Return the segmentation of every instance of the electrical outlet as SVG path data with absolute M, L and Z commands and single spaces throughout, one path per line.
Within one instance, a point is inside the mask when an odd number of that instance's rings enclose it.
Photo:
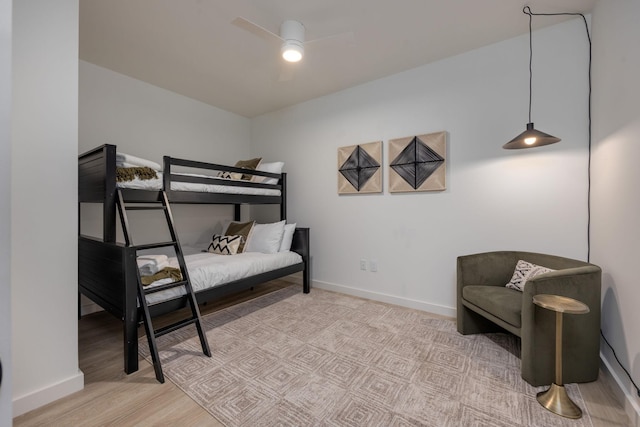
M 366 271 L 367 269 L 367 260 L 365 259 L 361 259 L 360 262 L 360 268 L 362 271 Z
M 377 260 L 371 260 L 369 263 L 369 270 L 372 272 L 377 272 L 378 270 L 378 264 Z

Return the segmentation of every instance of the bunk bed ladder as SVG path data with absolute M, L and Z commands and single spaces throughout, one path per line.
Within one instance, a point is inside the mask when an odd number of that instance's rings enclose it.
M 173 218 L 167 196 L 165 191 L 161 191 L 161 200 L 152 206 L 146 201 L 144 207 L 141 202 L 133 206 L 126 206 L 121 190 L 117 189 L 116 201 L 126 245 L 133 248 L 137 251 L 141 250 L 165 247 L 173 247 L 179 264 L 182 280 L 145 289 L 143 285 L 139 269 L 136 268 L 138 289 L 138 300 L 143 313 L 143 321 L 153 363 L 156 378 L 160 383 L 164 383 L 164 378 L 159 357 L 156 340 L 159 337 L 192 324 L 196 326 L 203 352 L 206 356 L 211 357 L 209 345 L 201 323 L 201 317 L 198 305 L 192 288 L 181 247 L 175 230 Z M 152 293 L 179 287 L 185 287 L 186 297 L 191 310 L 191 316 L 187 318 L 162 327 L 158 329 L 154 329 L 146 296 Z M 172 241 L 149 244 L 134 245 L 130 237 L 128 220 L 126 210 L 162 210 L 163 209 Z

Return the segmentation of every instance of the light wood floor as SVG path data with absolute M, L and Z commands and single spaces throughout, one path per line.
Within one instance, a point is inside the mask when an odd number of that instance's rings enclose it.
M 139 371 L 130 375 L 124 374 L 122 355 L 122 323 L 107 313 L 101 312 L 82 317 L 79 323 L 79 356 L 80 368 L 85 374 L 85 388 L 81 391 L 23 415 L 14 419 L 14 426 L 83 426 L 223 426 L 185 394 L 168 379 L 162 386 L 156 382 L 152 365 L 141 358 Z M 607 379 L 603 375 L 595 383 L 581 384 L 580 388 L 595 427 L 628 427 L 630 423 L 621 406 L 616 402 Z M 292 284 L 285 280 L 275 280 L 250 291 L 244 292 L 200 308 L 204 314 L 262 295 Z

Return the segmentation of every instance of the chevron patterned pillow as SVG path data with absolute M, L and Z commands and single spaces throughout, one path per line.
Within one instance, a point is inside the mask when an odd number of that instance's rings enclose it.
M 549 272 L 556 270 L 554 270 L 521 260 L 518 260 L 517 264 L 510 282 L 506 284 L 506 287 L 512 289 L 522 292 L 527 281 L 538 275 Z
M 217 254 L 226 255 L 232 255 L 237 253 L 243 236 L 237 235 L 224 236 L 220 235 L 213 235 L 212 240 L 207 250 L 208 252 Z

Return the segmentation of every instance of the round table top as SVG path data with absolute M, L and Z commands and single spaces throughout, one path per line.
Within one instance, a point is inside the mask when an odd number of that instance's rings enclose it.
M 582 302 L 575 299 L 563 296 L 547 294 L 540 294 L 533 296 L 533 303 L 543 308 L 558 312 L 572 314 L 584 314 L 589 312 L 590 310 L 588 306 Z

